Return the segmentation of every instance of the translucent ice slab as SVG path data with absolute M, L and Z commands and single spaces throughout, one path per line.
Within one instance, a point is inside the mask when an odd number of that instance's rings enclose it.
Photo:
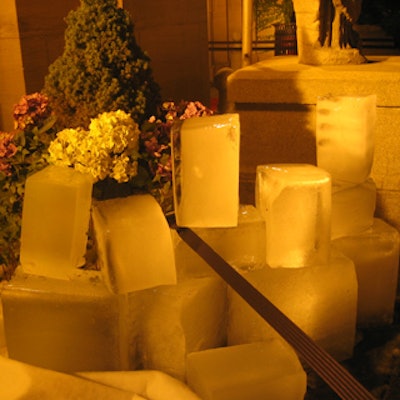
M 223 114 L 208 117 L 185 119 L 181 126 L 173 131 L 173 169 L 175 209 L 177 224 L 181 226 L 196 227 L 219 227 L 236 226 L 239 203 L 239 153 L 240 127 L 238 114 Z
M 342 360 L 352 356 L 355 336 L 357 300 L 357 279 L 353 262 L 349 259 L 339 254 L 332 254 L 329 264 L 299 268 L 266 268 L 246 273 L 245 277 L 252 284 L 267 298 L 322 347 L 337 359 Z M 275 330 L 258 315 L 238 294 L 228 287 L 228 301 L 229 305 L 228 322 L 228 345 L 234 345 L 267 340 L 278 335 Z
M 115 388 L 78 377 L 37 367 L 0 356 L 0 398 L 10 400 L 20 399 L 61 400 L 79 399 L 80 400 L 107 400 L 111 399 L 116 400 L 144 400 L 144 398 L 136 395 L 134 393 Z
M 86 249 L 87 235 L 89 224 L 92 189 L 92 181 L 89 175 L 85 175 L 70 168 L 57 166 L 49 166 L 27 178 L 23 209 L 20 258 L 23 269 L 28 273 L 62 279 L 68 279 L 76 268 L 84 264 L 84 257 Z
M 268 341 L 213 349 L 188 354 L 188 372 L 187 377 L 188 385 L 204 400 L 258 400 L 262 399 L 285 400 L 301 400 L 305 397 L 307 377 L 294 351 L 283 340 L 277 339 Z
M 238 223 L 237 227 L 220 228 L 194 228 L 192 229 L 220 255 L 235 268 L 241 270 L 251 270 L 262 266 L 265 262 L 265 222 L 256 208 L 251 205 L 240 205 L 238 216 Z M 177 233 L 173 231 L 176 266 L 179 279 L 186 277 L 191 277 L 209 275 L 214 273 L 211 267 L 181 239 Z
M 151 287 L 176 283 L 176 274 L 172 241 L 168 224 L 158 202 L 150 195 L 135 195 L 131 196 L 96 202 L 93 208 L 93 221 L 95 236 L 98 248 L 99 263 L 107 284 L 114 293 L 126 293 Z
M 371 177 L 363 183 L 355 185 L 340 185 L 333 182 L 332 191 L 332 231 L 331 235 L 332 239 L 348 235 L 353 235 L 362 233 L 372 227 L 374 221 L 374 217 L 376 202 L 376 185 Z
M 154 369 L 162 371 L 176 378 L 184 380 L 186 373 L 186 357 L 188 353 L 224 345 L 226 341 L 226 286 L 219 278 L 207 278 L 190 279 L 172 286 L 161 286 L 157 288 L 146 290 L 145 305 L 143 311 L 143 325 L 140 338 L 141 356 L 144 369 Z
M 365 326 L 389 324 L 393 321 L 394 310 L 398 279 L 399 257 L 399 234 L 397 230 L 380 219 L 374 219 L 374 224 L 370 229 L 360 234 L 339 238 L 333 241 L 332 244 L 334 246 L 354 261 L 358 280 L 359 291 L 358 292 L 358 311 L 357 322 L 359 326 Z
M 332 176 L 333 181 L 339 180 L 355 184 L 359 184 L 368 179 L 372 168 L 374 147 L 374 131 L 376 116 L 376 95 L 362 97 L 335 97 L 329 96 L 318 99 L 316 110 L 317 165 L 327 170 Z
M 258 166 L 256 180 L 256 206 L 266 221 L 266 263 L 272 267 L 288 267 L 293 268 L 326 263 L 328 259 L 330 246 L 331 196 L 331 183 L 329 174 L 320 168 L 306 164 L 273 164 Z
M 131 294 L 130 305 L 126 296 L 111 294 L 102 281 L 99 272 L 91 271 L 82 271 L 70 280 L 60 280 L 24 274 L 17 269 L 17 273 L 4 288 L 1 296 L 3 305 L 6 341 L 10 357 L 28 363 L 46 368 L 62 371 L 95 370 L 109 370 L 130 369 L 136 367 L 136 357 L 137 315 L 141 307 Z

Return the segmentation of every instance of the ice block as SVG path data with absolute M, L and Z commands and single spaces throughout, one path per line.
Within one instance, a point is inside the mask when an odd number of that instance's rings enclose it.
M 377 325 L 389 324 L 393 321 L 395 301 L 398 281 L 399 255 L 399 234 L 397 230 L 382 220 L 380 219 L 374 219 L 374 225 L 368 230 L 358 235 L 354 235 L 340 238 L 333 240 L 332 245 L 354 261 L 358 280 L 358 309 L 357 324 L 362 327 Z
M 176 283 L 176 274 L 172 241 L 169 227 L 161 208 L 152 195 L 143 194 L 95 202 L 92 213 L 95 238 L 97 243 L 99 263 L 106 282 L 111 291 L 118 293 L 126 293 L 157 286 Z
M 337 180 L 355 184 L 363 183 L 369 177 L 373 163 L 374 143 L 374 129 L 376 117 L 376 95 L 361 97 L 339 96 L 326 96 L 317 100 L 316 113 L 317 165 L 330 173 L 333 181 Z
M 67 281 L 25 274 L 17 268 L 17 272 L 8 284 L 4 286 L 1 297 L 3 306 L 6 340 L 9 355 L 14 359 L 42 367 L 62 371 L 131 369 L 137 367 L 136 347 L 139 315 L 141 307 L 139 299 L 131 295 L 129 299 L 124 295 L 115 295 L 109 292 L 102 280 L 99 271 L 81 271 L 73 278 Z
M 348 235 L 354 235 L 362 233 L 372 227 L 374 221 L 374 217 L 376 202 L 376 185 L 371 177 L 362 183 L 355 185 L 340 185 L 333 182 L 332 189 L 332 223 L 331 238 L 333 239 Z
M 188 353 L 209 348 L 223 346 L 226 342 L 226 286 L 219 278 L 207 278 L 190 279 L 172 286 L 164 286 L 147 290 L 143 312 L 143 318 L 140 338 L 141 358 L 144 369 L 154 369 L 159 370 L 181 380 L 185 380 L 186 370 L 186 357 Z
M 240 126 L 238 114 L 224 114 L 206 117 L 186 119 L 173 127 L 172 142 L 174 198 L 177 225 L 191 227 L 225 227 L 237 225 L 237 215 L 239 204 L 239 156 Z
M 268 299 L 322 347 L 338 360 L 343 360 L 352 357 L 355 336 L 357 301 L 357 279 L 353 262 L 348 258 L 334 251 L 328 264 L 312 266 L 301 268 L 271 268 L 267 266 L 263 269 L 249 272 L 245 274 L 246 279 L 260 291 Z M 275 330 L 258 315 L 238 294 L 228 287 L 228 345 L 235 345 L 268 340 L 278 335 Z
M 188 355 L 187 364 L 188 371 L 187 376 L 188 385 L 204 400 L 258 400 L 262 399 L 285 400 L 303 400 L 306 393 L 307 377 L 294 351 L 286 342 L 278 338 L 268 341 L 206 350 L 192 353 Z
M 265 262 L 265 222 L 256 208 L 252 205 L 246 205 L 244 204 L 239 206 L 238 219 L 238 225 L 235 227 L 219 228 L 194 228 L 192 229 L 220 255 L 235 268 L 239 270 L 252 270 L 261 267 Z M 181 278 L 209 275 L 213 274 L 211 267 L 181 239 L 177 233 L 173 231 L 175 248 L 175 257 L 178 276 Z
M 49 166 L 27 178 L 26 182 L 23 208 L 20 257 L 23 269 L 28 273 L 62 279 L 68 279 L 75 269 L 85 263 L 84 257 L 86 249 L 90 212 L 92 189 L 92 179 L 89 175 L 78 172 L 71 168 L 56 166 Z
M 116 400 L 138 400 L 145 399 L 131 392 L 115 388 L 75 376 L 70 375 L 41 368 L 0 356 L 0 398 L 6 400 L 26 399 L 55 400 L 68 400 L 72 399 L 87 400 L 107 400 L 111 399 Z
M 256 206 L 266 222 L 266 261 L 269 266 L 294 268 L 325 263 L 328 261 L 330 245 L 331 215 L 331 182 L 329 174 L 321 168 L 306 164 L 271 164 L 271 165 L 258 165 L 256 179 Z

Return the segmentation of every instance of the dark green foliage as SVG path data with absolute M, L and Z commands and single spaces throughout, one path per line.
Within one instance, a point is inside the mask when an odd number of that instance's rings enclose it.
M 155 113 L 160 102 L 159 88 L 153 78 L 149 58 L 141 49 L 135 40 L 133 23 L 127 11 L 117 7 L 116 0 L 81 0 L 80 6 L 66 16 L 67 28 L 65 34 L 65 46 L 63 54 L 50 66 L 48 75 L 45 80 L 44 92 L 48 95 L 58 118 L 59 127 L 87 127 L 91 118 L 97 117 L 101 112 L 121 110 L 130 113 L 138 123 Z

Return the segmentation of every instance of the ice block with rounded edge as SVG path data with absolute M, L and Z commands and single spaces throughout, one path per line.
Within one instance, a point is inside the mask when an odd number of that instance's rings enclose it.
M 327 263 L 329 257 L 331 220 L 331 182 L 329 173 L 318 167 L 307 164 L 272 164 L 257 166 L 256 185 L 256 206 L 266 221 L 266 261 L 269 266 L 294 268 Z
M 376 116 L 376 95 L 362 97 L 340 96 L 330 96 L 322 97 L 317 100 L 316 115 L 317 165 L 331 173 L 333 182 L 337 180 L 355 184 L 363 183 L 370 175 L 373 162 L 374 146 L 374 131 Z
M 176 124 L 172 130 L 172 144 L 174 195 L 176 221 L 179 226 L 196 227 L 225 227 L 237 225 L 237 215 L 239 204 L 239 156 L 240 126 L 238 114 L 224 114 L 213 116 L 187 119 Z
M 399 258 L 399 234 L 397 230 L 382 220 L 375 218 L 371 228 L 359 234 L 342 237 L 332 241 L 332 245 L 348 257 L 352 259 L 355 265 L 358 281 L 358 301 L 357 324 L 361 327 L 370 327 L 376 325 L 383 325 L 393 323 L 395 302 L 396 298 L 398 280 Z
M 190 353 L 187 359 L 188 372 L 187 377 L 188 385 L 204 400 L 258 400 L 262 399 L 281 400 L 302 400 L 306 394 L 307 386 L 307 377 L 294 350 L 280 338 L 256 343 L 225 347 Z
M 144 398 L 131 392 L 115 388 L 82 378 L 34 366 L 0 356 L 0 398 L 6 400 L 29 399 L 51 400 L 55 399 L 60 400 L 68 400 L 72 399 L 87 400 L 145 400 Z
M 89 224 L 92 189 L 92 179 L 89 175 L 78 172 L 71 168 L 58 166 L 49 166 L 28 177 L 26 182 L 23 208 L 20 258 L 23 269 L 27 273 L 61 279 L 68 279 L 74 272 L 76 268 L 84 264 Z
M 153 196 L 145 194 L 94 202 L 92 214 L 95 238 L 97 243 L 99 263 L 106 282 L 111 290 L 116 293 L 126 293 L 161 285 L 176 284 L 176 274 L 172 241 L 169 227 L 161 208 Z

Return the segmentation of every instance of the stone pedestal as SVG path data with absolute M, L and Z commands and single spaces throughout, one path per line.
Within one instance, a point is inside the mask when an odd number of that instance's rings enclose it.
M 347 96 L 363 96 L 373 94 L 377 94 L 377 120 L 375 130 L 375 150 L 372 176 L 377 186 L 377 206 L 376 215 L 399 229 L 400 225 L 400 137 L 398 132 L 400 125 L 400 57 L 375 57 L 365 64 L 353 65 L 337 65 L 315 66 L 300 64 L 297 56 L 283 56 L 271 58 L 236 71 L 228 77 L 227 95 L 233 112 L 239 112 L 241 128 L 240 202 L 250 204 L 254 202 L 254 187 L 256 166 L 261 164 L 298 162 L 316 164 L 315 121 L 315 108 L 318 97 L 329 94 Z

